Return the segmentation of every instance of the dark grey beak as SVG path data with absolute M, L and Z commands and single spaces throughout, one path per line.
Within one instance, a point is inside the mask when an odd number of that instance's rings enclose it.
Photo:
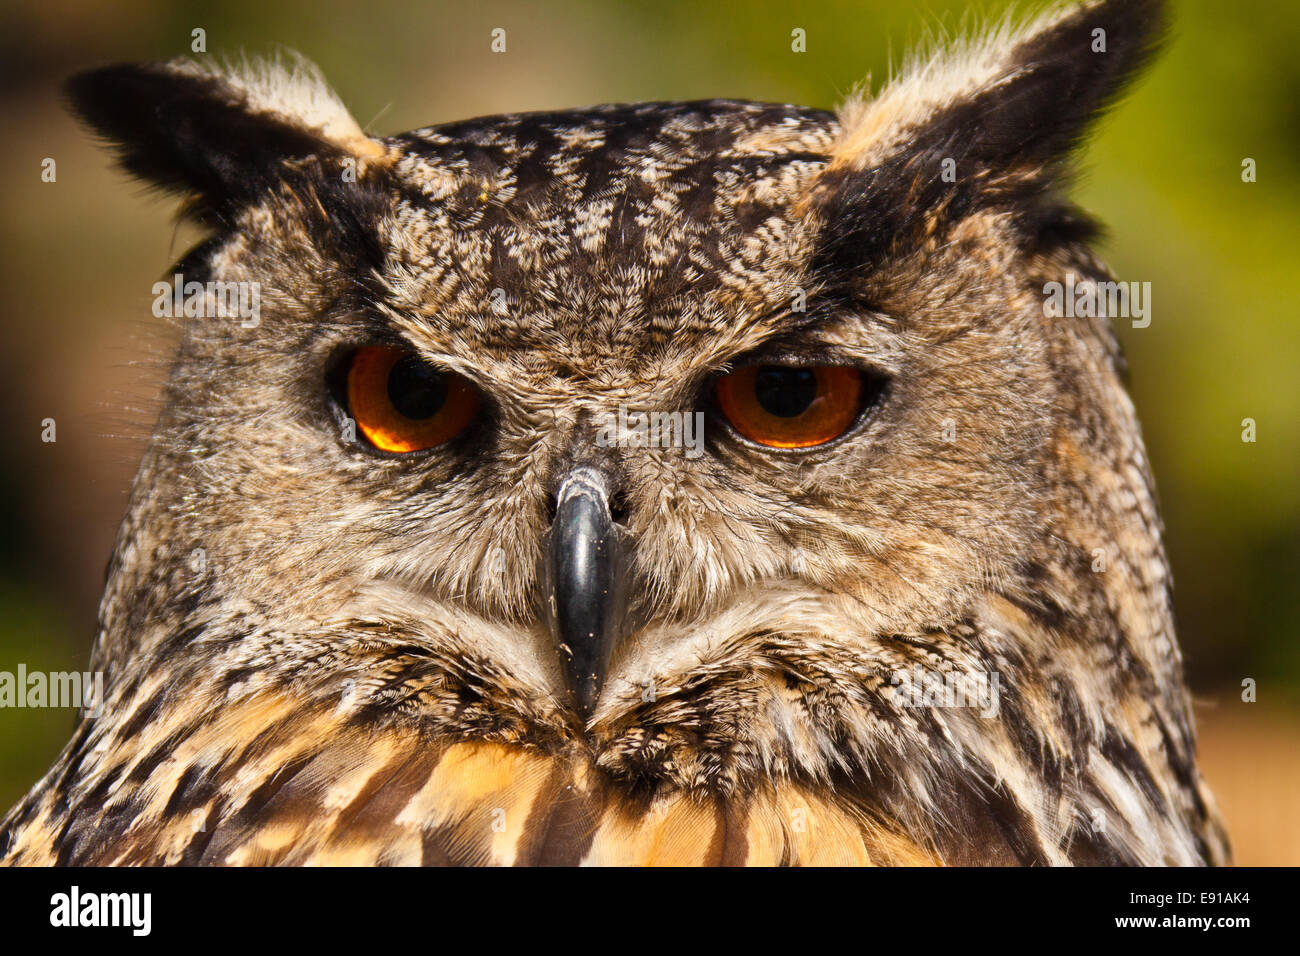
M 550 563 L 552 626 L 555 641 L 567 664 L 571 682 L 584 717 L 591 713 L 605 677 L 611 655 L 623 624 L 620 532 L 610 514 L 606 479 L 595 469 L 583 467 L 572 472 L 559 487 L 550 543 Z

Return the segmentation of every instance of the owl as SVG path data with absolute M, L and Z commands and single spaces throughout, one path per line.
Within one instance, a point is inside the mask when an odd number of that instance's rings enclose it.
M 127 172 L 184 197 L 183 216 L 207 230 L 155 293 L 183 333 L 109 568 L 91 660 L 106 689 L 48 773 L 0 824 L 0 850 L 9 864 L 556 864 L 1195 865 L 1227 862 L 1227 841 L 1198 768 L 1152 481 L 1108 308 L 1053 310 L 1049 289 L 1101 290 L 1115 281 L 1091 250 L 1097 227 L 1067 197 L 1075 147 L 1158 46 L 1166 16 L 1158 0 L 1095 0 L 942 49 L 835 111 L 731 100 L 660 102 L 481 118 L 380 138 L 363 131 L 306 61 L 111 66 L 73 77 L 67 90 L 76 113 L 114 146 Z

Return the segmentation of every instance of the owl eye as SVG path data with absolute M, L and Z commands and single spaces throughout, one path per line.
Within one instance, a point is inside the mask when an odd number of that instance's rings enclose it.
M 727 419 L 742 436 L 761 445 L 778 448 L 807 448 L 823 444 L 844 435 L 862 413 L 868 391 L 862 371 L 852 366 L 817 366 L 755 365 L 718 377 L 715 387 L 718 403 Z
M 446 443 L 464 432 L 476 417 L 480 403 L 479 392 L 467 379 L 454 373 L 436 368 L 408 349 L 392 347 L 364 347 L 355 352 L 348 365 L 346 387 L 348 409 L 365 438 L 379 450 L 398 453 L 426 450 Z

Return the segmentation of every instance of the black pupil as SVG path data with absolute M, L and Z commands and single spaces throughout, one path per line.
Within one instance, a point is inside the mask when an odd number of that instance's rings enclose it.
M 407 418 L 417 420 L 426 419 L 434 415 L 444 406 L 448 393 L 448 378 L 413 355 L 399 360 L 390 370 L 387 381 L 387 390 L 389 399 L 396 411 Z
M 806 412 L 817 396 L 818 386 L 816 374 L 814 369 L 780 366 L 761 366 L 757 373 L 755 381 L 755 395 L 762 408 L 771 415 L 783 418 L 796 417 Z

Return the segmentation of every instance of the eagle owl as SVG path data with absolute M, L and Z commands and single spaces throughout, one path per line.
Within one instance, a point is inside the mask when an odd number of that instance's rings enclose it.
M 208 236 L 168 273 L 189 316 L 111 562 L 91 661 L 106 690 L 51 769 L 0 826 L 5 860 L 20 864 L 1194 864 L 1226 862 L 1226 839 L 1198 770 L 1151 476 L 1108 317 L 1048 310 L 1049 285 L 1111 281 L 1089 246 L 1096 228 L 1065 196 L 1073 148 L 1156 47 L 1165 19 L 1157 0 L 1109 0 L 1073 5 L 918 62 L 874 96 L 858 95 L 838 111 L 729 100 L 649 103 L 488 117 L 378 138 L 363 131 L 307 63 L 118 65 L 75 76 L 67 89 L 76 112 L 115 146 L 125 170 L 179 195 Z M 219 307 L 229 289 L 255 293 L 255 315 Z

